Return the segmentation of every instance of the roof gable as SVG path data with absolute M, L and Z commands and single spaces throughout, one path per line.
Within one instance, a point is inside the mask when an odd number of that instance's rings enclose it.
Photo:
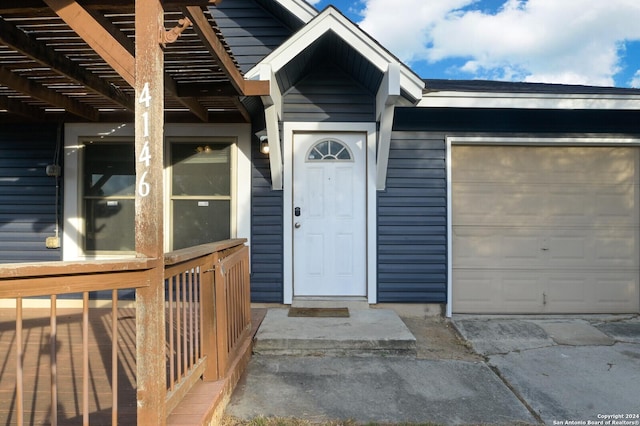
M 398 64 L 400 71 L 400 88 L 404 96 L 413 103 L 421 98 L 424 82 L 414 72 L 342 14 L 334 6 L 329 6 L 250 70 L 245 75 L 247 79 L 268 78 L 268 76 L 261 76 L 265 65 L 272 73 L 277 73 L 297 58 L 308 54 L 310 50 L 317 48 L 319 41 L 325 41 L 332 38 L 336 51 L 348 49 L 377 69 L 381 73 L 386 73 L 391 64 Z M 349 63 L 343 60 L 343 64 L 347 65 Z

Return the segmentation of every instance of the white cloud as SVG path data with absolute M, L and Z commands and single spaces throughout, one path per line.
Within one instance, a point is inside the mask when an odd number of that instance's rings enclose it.
M 482 78 L 575 84 L 614 85 L 614 74 L 620 71 L 620 56 L 624 51 L 624 42 L 628 40 L 640 40 L 640 1 L 633 0 L 506 0 L 498 11 L 488 12 L 477 9 L 484 4 L 476 0 L 399 0 L 393 3 L 393 14 L 387 0 L 367 0 L 360 26 L 405 62 L 426 61 L 432 63 L 446 59 L 455 58 L 467 60 L 460 69 Z M 640 78 L 636 73 L 636 84 Z
M 640 70 L 638 70 L 633 77 L 629 83 L 630 87 L 635 88 L 640 88 Z

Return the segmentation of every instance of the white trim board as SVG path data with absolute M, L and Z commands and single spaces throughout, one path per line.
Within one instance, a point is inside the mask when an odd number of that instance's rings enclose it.
M 333 6 L 329 6 L 316 17 L 245 74 L 246 79 L 255 79 L 261 77 L 261 66 L 268 63 L 272 68 L 273 72 L 277 72 L 294 58 L 299 55 L 314 42 L 329 32 L 333 32 L 366 58 L 382 72 L 386 72 L 389 63 L 400 63 L 400 81 L 401 86 L 414 100 L 422 99 L 422 92 L 425 86 L 424 81 L 405 65 L 401 64 L 398 59 L 382 47 L 372 38 L 355 24 L 349 20 Z
M 446 136 L 446 160 L 447 208 L 447 295 L 446 316 L 451 317 L 453 312 L 452 289 L 453 252 L 452 247 L 452 220 L 453 216 L 452 207 L 452 161 L 451 154 L 453 145 L 479 145 L 518 146 L 591 146 L 595 147 L 602 146 L 633 146 L 640 147 L 640 138 L 599 137 L 560 137 L 556 138 L 550 137 L 470 137 Z
M 366 189 L 367 197 L 367 231 L 367 297 L 369 305 L 377 303 L 377 252 L 376 239 L 377 220 L 376 197 L 376 123 L 290 122 L 283 122 L 284 165 L 283 179 L 283 303 L 290 305 L 293 301 L 293 234 L 292 230 L 293 218 L 293 137 L 296 132 L 330 132 L 334 133 L 345 132 L 365 133 L 367 141 L 367 152 L 366 167 L 367 185 Z
M 511 108 L 534 109 L 576 109 L 635 110 L 640 109 L 640 96 L 633 95 L 563 94 L 505 93 L 443 91 L 441 92 L 426 92 L 417 106 L 422 107 L 448 107 L 471 108 Z
M 280 5 L 293 14 L 302 21 L 306 23 L 315 17 L 318 13 L 317 9 L 306 2 L 302 0 L 276 0 Z

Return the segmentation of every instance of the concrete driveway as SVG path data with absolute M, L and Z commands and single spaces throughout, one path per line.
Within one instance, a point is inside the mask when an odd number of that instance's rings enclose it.
M 640 425 L 640 319 L 636 316 L 589 316 L 577 318 L 559 317 L 522 317 L 456 316 L 453 322 L 462 335 L 478 353 L 486 357 L 487 363 L 502 379 L 522 402 L 546 424 L 554 425 L 567 424 Z
M 395 424 L 405 422 L 451 425 L 529 425 L 545 423 L 551 425 L 640 425 L 640 320 L 638 316 L 577 317 L 455 316 L 452 321 L 433 322 L 423 319 L 405 320 L 418 340 L 418 356 L 331 356 L 320 354 L 302 357 L 298 350 L 284 356 L 294 343 L 280 336 L 291 328 L 306 338 L 313 335 L 326 340 L 327 336 L 362 335 L 358 330 L 367 325 L 374 331 L 385 327 L 373 327 L 370 318 L 361 319 L 367 324 L 355 324 L 361 316 L 353 314 L 350 322 L 338 317 L 320 332 L 315 322 L 313 329 L 304 329 L 305 322 L 296 321 L 295 325 L 277 322 L 275 330 L 268 330 L 271 323 L 265 319 L 263 335 L 277 334 L 282 345 L 277 355 L 258 353 L 254 355 L 227 408 L 226 415 L 246 421 L 259 416 L 292 417 L 318 423 L 330 420 L 352 420 L 359 423 Z M 438 329 L 444 334 L 452 323 L 466 341 L 451 333 L 459 343 L 457 355 L 453 344 L 432 331 Z M 469 352 L 468 343 L 482 356 Z

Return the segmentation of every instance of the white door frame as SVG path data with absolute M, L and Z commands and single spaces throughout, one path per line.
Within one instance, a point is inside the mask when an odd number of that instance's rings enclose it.
M 508 137 L 483 136 L 446 136 L 446 164 L 445 162 L 447 181 L 447 295 L 446 317 L 451 317 L 453 312 L 452 289 L 453 254 L 452 245 L 453 216 L 452 209 L 452 146 L 457 144 L 468 145 L 506 145 L 529 146 L 591 146 L 596 147 L 603 146 L 640 147 L 640 139 L 636 138 L 608 137 L 604 136 L 584 137 Z
M 287 122 L 283 122 L 283 129 L 283 238 L 283 302 L 290 305 L 293 301 L 293 181 L 293 137 L 295 133 L 309 133 L 318 132 L 347 133 L 354 132 L 366 134 L 367 145 L 366 154 L 366 215 L 367 219 L 366 236 L 366 260 L 367 299 L 370 304 L 377 303 L 377 260 L 376 233 L 377 226 L 376 191 L 376 123 Z

